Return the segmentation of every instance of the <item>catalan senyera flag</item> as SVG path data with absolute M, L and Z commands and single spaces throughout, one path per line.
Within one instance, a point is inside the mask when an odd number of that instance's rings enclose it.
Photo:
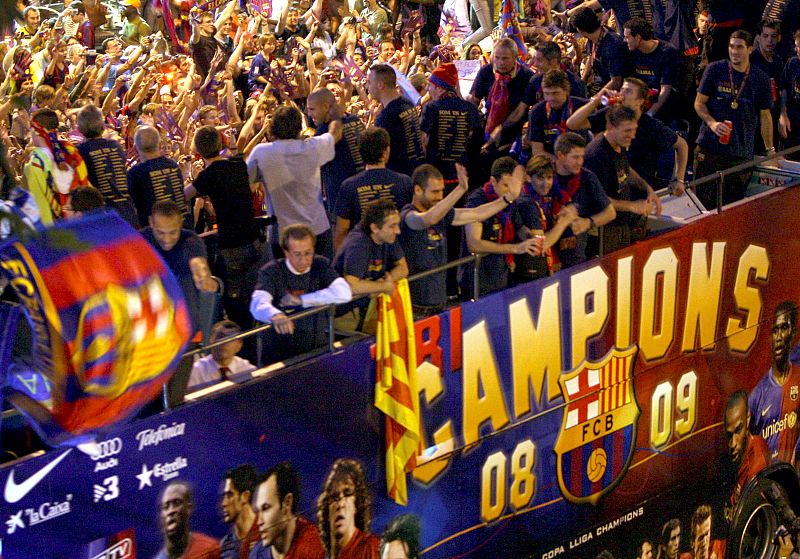
M 51 445 L 76 444 L 90 440 L 97 434 L 133 415 L 143 406 L 156 398 L 176 367 L 191 331 L 188 308 L 176 279 L 152 247 L 114 212 L 100 212 L 11 238 L 0 245 L 0 272 L 16 290 L 32 334 L 31 355 L 24 360 L 25 366 L 50 382 L 49 398 L 35 398 L 29 393 L 11 388 L 9 399 L 31 422 L 39 434 Z
M 499 24 L 504 36 L 511 38 L 517 46 L 518 50 L 520 56 L 527 56 L 527 49 L 521 33 L 515 8 L 511 0 L 503 0 Z
M 410 472 L 416 465 L 418 455 L 421 451 L 419 406 L 414 325 L 408 281 L 402 279 L 391 296 L 383 294 L 378 296 L 378 323 L 376 337 L 376 370 L 375 406 L 385 414 L 386 452 L 386 474 L 388 495 L 400 505 L 407 505 L 406 472 Z

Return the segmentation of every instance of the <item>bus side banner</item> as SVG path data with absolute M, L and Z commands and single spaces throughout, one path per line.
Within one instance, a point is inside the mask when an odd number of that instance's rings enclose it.
M 165 546 L 161 493 L 174 481 L 186 482 L 193 492 L 189 530 L 220 540 L 233 529 L 220 514 L 225 471 L 242 464 L 252 464 L 260 473 L 286 460 L 300 472 L 298 514 L 315 524 L 328 521 L 326 479 L 338 460 L 351 459 L 361 463 L 370 499 L 358 497 L 355 507 L 371 507 L 371 523 L 363 529 L 380 536 L 391 519 L 406 512 L 421 518 L 421 547 L 425 558 L 468 557 L 592 557 L 606 549 L 616 557 L 634 557 L 641 540 L 660 541 L 663 525 L 676 518 L 683 529 L 679 551 L 691 550 L 690 519 L 703 504 L 712 510 L 711 541 L 724 546 L 729 530 L 726 520 L 743 486 L 736 467 L 757 449 L 766 449 L 768 462 L 796 459 L 799 373 L 792 364 L 782 402 L 770 403 L 760 396 L 774 363 L 786 358 L 796 342 L 794 323 L 783 347 L 773 342 L 781 304 L 800 302 L 800 235 L 800 189 L 787 189 L 708 217 L 581 266 L 465 304 L 416 324 L 419 393 L 424 451 L 408 478 L 408 506 L 399 506 L 387 497 L 384 464 L 384 417 L 374 406 L 375 367 L 373 343 L 367 340 L 131 424 L 99 440 L 99 452 L 91 454 L 80 447 L 58 449 L 4 466 L 0 472 L 0 555 L 4 558 L 155 558 Z M 736 455 L 726 436 L 726 409 L 733 394 L 742 389 L 749 403 L 751 437 L 747 456 Z

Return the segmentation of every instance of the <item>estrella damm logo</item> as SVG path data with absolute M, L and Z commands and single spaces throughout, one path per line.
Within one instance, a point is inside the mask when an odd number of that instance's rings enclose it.
M 621 480 L 628 468 L 636 437 L 637 420 L 640 412 L 633 388 L 633 364 L 638 347 L 632 346 L 623 350 L 614 347 L 601 361 L 595 363 L 584 361 L 576 368 L 562 375 L 559 381 L 565 404 L 562 427 L 555 445 L 559 486 L 566 499 L 576 503 L 595 503 Z

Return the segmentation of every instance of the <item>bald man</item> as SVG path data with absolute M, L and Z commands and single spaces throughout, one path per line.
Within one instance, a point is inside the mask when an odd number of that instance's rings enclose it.
M 127 173 L 129 193 L 135 205 L 141 228 L 148 226 L 148 219 L 152 212 L 153 203 L 164 200 L 172 200 L 178 205 L 184 218 L 184 225 L 188 225 L 186 219 L 188 214 L 185 198 L 183 194 L 183 177 L 180 169 L 175 160 L 162 155 L 160 148 L 161 137 L 158 131 L 150 126 L 140 126 L 136 131 L 134 137 L 134 143 L 140 158 L 142 162 L 132 167 Z
M 360 138 L 365 126 L 357 116 L 344 112 L 336 102 L 334 94 L 326 88 L 318 88 L 311 93 L 307 100 L 307 111 L 316 129 L 317 136 L 328 132 L 328 126 L 331 120 L 340 118 L 343 126 L 343 141 L 338 142 L 335 147 L 335 158 L 321 167 L 324 198 L 328 213 L 332 214 L 335 208 L 336 196 L 340 186 L 344 180 L 364 170 L 364 165 L 359 148 Z

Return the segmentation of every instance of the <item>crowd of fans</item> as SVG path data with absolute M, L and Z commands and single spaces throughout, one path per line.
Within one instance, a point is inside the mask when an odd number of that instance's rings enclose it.
M 476 273 L 481 294 L 548 275 L 605 251 L 626 246 L 647 235 L 647 216 L 661 213 L 660 188 L 682 196 L 688 178 L 707 175 L 800 142 L 800 57 L 800 35 L 792 2 L 709 0 L 705 2 L 662 0 L 513 1 L 519 20 L 494 28 L 501 14 L 500 2 L 403 2 L 303 0 L 273 11 L 268 1 L 184 2 L 122 0 L 121 27 L 113 27 L 115 15 L 98 0 L 68 1 L 48 9 L 18 0 L 19 19 L 0 45 L 0 165 L 3 177 L 2 197 L 35 213 L 44 225 L 104 206 L 117 212 L 151 242 L 178 276 L 199 328 L 205 293 L 221 294 L 227 322 L 217 332 L 272 322 L 263 360 L 285 359 L 325 343 L 325 320 L 316 316 L 292 321 L 291 313 L 313 306 L 339 304 L 338 328 L 369 331 L 372 316 L 367 295 L 392 292 L 398 280 L 475 252 L 481 261 L 411 283 L 415 316 L 437 314 L 452 301 L 472 297 Z M 744 197 L 749 172 L 727 178 L 721 200 L 726 203 Z M 717 206 L 716 186 L 709 184 L 695 193 L 707 208 Z M 469 6 L 475 25 L 463 20 Z

